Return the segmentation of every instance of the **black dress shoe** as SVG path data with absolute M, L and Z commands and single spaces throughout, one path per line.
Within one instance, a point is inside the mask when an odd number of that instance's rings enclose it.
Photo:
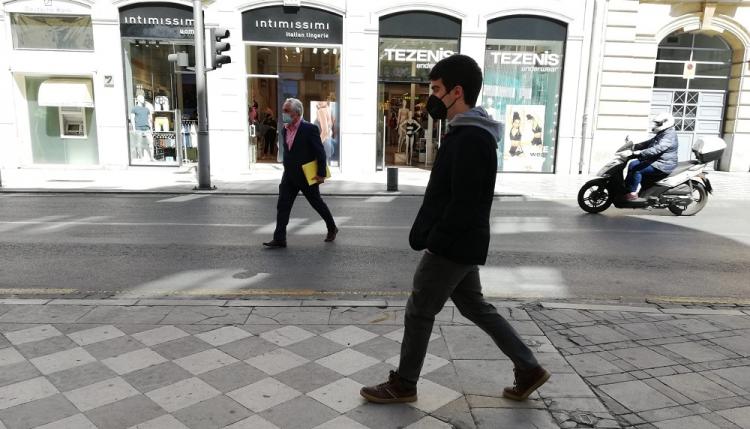
M 286 241 L 284 240 L 278 240 L 274 239 L 269 242 L 264 242 L 263 245 L 267 247 L 272 249 L 279 248 L 286 248 L 287 246 Z
M 339 230 L 336 226 L 333 230 L 329 230 L 326 237 L 324 241 L 327 242 L 333 242 L 335 239 Z

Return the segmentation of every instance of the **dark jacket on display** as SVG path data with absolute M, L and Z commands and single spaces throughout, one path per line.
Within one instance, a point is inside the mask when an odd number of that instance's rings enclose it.
M 678 137 L 673 126 L 657 133 L 654 137 L 647 141 L 634 146 L 634 150 L 642 150 L 637 158 L 643 162 L 648 162 L 655 168 L 667 174 L 672 172 L 676 167 L 678 163 Z
M 325 151 L 320 138 L 320 133 L 318 127 L 301 119 L 290 151 L 286 143 L 286 127 L 282 128 L 281 148 L 284 170 L 284 174 L 296 182 L 302 181 L 306 184 L 306 180 L 302 171 L 302 165 L 312 161 L 317 160 L 318 165 L 317 174 L 321 177 L 325 177 L 326 173 L 326 158 Z
M 438 151 L 430 176 L 423 203 L 412 226 L 409 239 L 411 247 L 415 250 L 425 249 L 458 263 L 476 265 L 486 263 L 490 236 L 490 212 L 493 199 L 497 165 L 497 143 L 501 134 L 500 123 L 491 119 L 483 108 L 475 107 L 469 111 L 454 117 Z

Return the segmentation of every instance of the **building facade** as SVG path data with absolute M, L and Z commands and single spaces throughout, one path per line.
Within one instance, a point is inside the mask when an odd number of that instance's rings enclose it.
M 242 172 L 259 163 L 276 163 L 282 101 L 290 96 L 303 100 L 305 120 L 318 124 L 331 168 L 349 173 L 370 174 L 389 166 L 429 168 L 447 125 L 426 115 L 430 67 L 453 52 L 473 56 L 484 70 L 485 84 L 478 102 L 505 125 L 498 147 L 498 172 L 509 173 L 587 174 L 596 170 L 627 135 L 647 131 L 649 114 L 668 109 L 678 118 L 682 158 L 690 157 L 689 145 L 700 134 L 722 135 L 730 146 L 717 168 L 745 172 L 750 168 L 750 68 L 748 61 L 750 1 L 709 2 L 614 0 L 529 0 L 521 4 L 472 0 L 460 3 L 438 0 L 409 4 L 397 1 L 361 2 L 342 0 L 302 1 L 218 0 L 204 3 L 205 26 L 230 28 L 231 63 L 207 74 L 212 171 Z M 174 168 L 198 161 L 197 144 L 195 74 L 169 60 L 169 54 L 185 53 L 191 65 L 195 56 L 191 1 L 77 0 L 2 0 L 0 14 L 0 90 L 6 103 L 0 103 L 0 166 L 7 168 L 78 168 L 107 169 L 146 166 Z

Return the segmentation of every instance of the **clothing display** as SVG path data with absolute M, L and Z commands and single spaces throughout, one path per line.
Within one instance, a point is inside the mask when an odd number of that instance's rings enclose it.
M 155 96 L 154 103 L 156 111 L 168 111 L 170 110 L 169 105 L 169 99 L 167 96 L 163 95 Z
M 407 164 L 411 165 L 414 141 L 421 127 L 418 121 L 417 121 L 412 118 L 410 118 L 401 125 L 404 131 L 405 139 L 405 149 Z
M 133 116 L 133 124 L 135 128 L 141 130 L 150 129 L 151 112 L 146 106 L 142 105 L 136 105 L 131 109 L 131 113 Z
M 154 131 L 157 132 L 166 132 L 170 131 L 170 122 L 168 117 L 163 116 L 159 116 L 159 117 L 154 118 Z

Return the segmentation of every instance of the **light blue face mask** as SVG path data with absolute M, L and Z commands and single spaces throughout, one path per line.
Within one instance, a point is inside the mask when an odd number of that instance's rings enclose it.
M 283 113 L 282 116 L 282 122 L 286 124 L 288 124 L 292 122 L 292 119 L 290 115 L 286 113 Z

